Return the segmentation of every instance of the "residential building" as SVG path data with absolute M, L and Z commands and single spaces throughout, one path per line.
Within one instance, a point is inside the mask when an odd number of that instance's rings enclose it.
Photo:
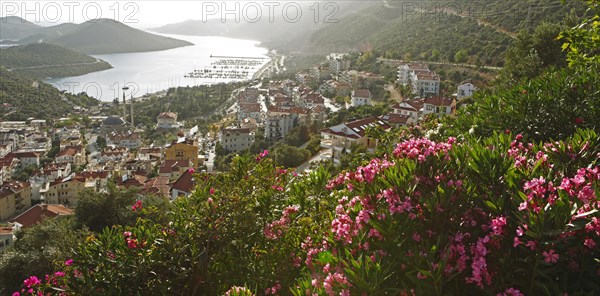
M 301 97 L 301 105 L 306 108 L 312 108 L 316 106 L 324 106 L 324 102 L 325 102 L 324 98 L 321 94 L 312 92 L 307 94 L 306 94 Z
M 23 229 L 28 228 L 38 223 L 47 218 L 52 218 L 68 216 L 72 215 L 76 212 L 72 209 L 68 208 L 63 205 L 55 204 L 37 204 L 28 209 L 24 212 L 18 216 L 13 219 L 14 224 L 16 229 Z
M 389 113 L 379 117 L 382 121 L 386 122 L 389 125 L 393 127 L 397 127 L 413 125 L 417 123 L 417 118 L 414 117 L 410 115 L 407 115 L 395 113 Z
M 47 204 L 61 204 L 73 207 L 75 206 L 79 196 L 79 193 L 87 189 L 95 191 L 97 187 L 95 180 L 86 181 L 85 177 L 77 177 L 73 174 L 63 179 L 58 179 L 54 182 L 50 182 L 47 191 L 43 193 L 42 198 Z
M 64 164 L 69 163 L 74 166 L 78 166 L 84 164 L 86 160 L 85 151 L 82 146 L 67 146 L 62 150 L 57 153 L 55 160 L 56 164 Z
M 179 197 L 188 197 L 195 187 L 194 178 L 192 172 L 186 171 L 175 181 L 171 187 L 171 199 L 173 200 Z
M 13 243 L 16 238 L 14 235 L 14 231 L 13 226 L 0 226 L 0 254 L 4 252 L 5 249 Z
M 459 100 L 466 98 L 471 97 L 476 90 L 477 92 L 477 88 L 473 83 L 465 81 L 458 85 L 457 90 L 457 95 L 456 93 L 457 100 L 461 101 Z
M 179 178 L 183 173 L 193 167 L 193 165 L 190 161 L 186 159 L 187 160 L 165 160 L 161 165 L 158 170 L 159 176 L 167 177 L 168 179 L 175 180 Z
M 425 98 L 423 104 L 422 115 L 432 114 L 441 115 L 451 114 L 455 107 L 456 101 L 452 99 L 438 96 L 431 97 Z
M 169 111 L 170 112 L 164 112 L 160 113 L 157 117 L 157 128 L 162 129 L 173 129 L 178 128 L 181 126 L 177 121 L 177 113 Z
M 12 157 L 19 160 L 19 167 L 21 168 L 25 168 L 31 166 L 37 167 L 40 163 L 40 156 L 38 153 L 32 152 L 22 152 L 16 151 L 18 152 L 12 152 L 7 155 L 7 157 Z
M 341 71 L 348 69 L 349 65 L 350 65 L 350 61 L 345 58 L 346 54 L 342 53 L 332 53 L 326 57 L 329 63 L 329 69 L 332 75 L 336 75 L 340 74 Z
M 245 150 L 250 148 L 255 139 L 255 132 L 248 128 L 225 128 L 227 129 L 222 129 L 221 133 L 220 142 L 222 147 L 226 150 L 230 152 L 237 152 Z
M 392 113 L 411 116 L 416 120 L 420 119 L 421 111 L 423 104 L 424 100 L 420 99 L 414 99 L 412 100 L 408 100 L 395 104 L 391 106 Z
M 132 132 L 113 132 L 109 134 L 106 139 L 108 145 L 116 147 L 124 147 L 128 149 L 137 149 L 141 147 L 142 141 L 140 135 L 136 132 Z
M 4 221 L 11 217 L 24 211 L 31 206 L 31 187 L 28 182 L 16 181 L 2 183 L 0 190 L 0 221 Z
M 426 64 L 412 63 L 407 63 L 405 64 L 401 64 L 398 68 L 398 78 L 397 80 L 399 84 L 405 85 L 409 85 L 411 77 L 412 74 L 416 71 L 430 72 L 429 68 Z
M 198 143 L 191 139 L 181 138 L 172 142 L 165 150 L 165 160 L 188 160 L 192 162 L 194 168 L 197 168 L 199 165 L 199 158 L 198 156 L 199 152 Z
M 281 139 L 287 135 L 292 128 L 299 124 L 300 121 L 298 113 L 292 113 L 276 108 L 271 108 L 267 113 L 264 126 L 265 128 L 265 138 L 271 140 Z
M 366 105 L 371 105 L 371 94 L 369 90 L 367 89 L 356 89 L 358 90 L 353 90 L 351 94 L 351 104 L 354 108 L 355 107 Z
M 241 103 L 240 105 L 239 103 L 238 117 L 238 121 L 242 121 L 242 120 L 247 118 L 251 118 L 257 121 L 257 122 L 261 122 L 261 105 L 258 103 Z
M 420 96 L 433 95 L 439 95 L 440 87 L 440 79 L 438 75 L 434 72 L 426 71 L 414 71 L 411 75 L 411 80 L 413 93 Z
M 370 152 L 374 151 L 378 141 L 368 137 L 366 131 L 370 128 L 379 128 L 385 131 L 389 131 L 392 127 L 377 117 L 369 117 L 364 119 L 363 119 L 341 124 L 321 130 L 321 146 L 332 150 L 332 157 L 334 162 L 338 162 L 343 155 L 351 153 L 354 145 L 365 146 Z

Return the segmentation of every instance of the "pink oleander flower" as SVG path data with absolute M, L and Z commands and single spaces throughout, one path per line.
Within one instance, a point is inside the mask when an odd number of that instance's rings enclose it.
M 209 192 L 212 196 L 215 192 L 215 189 L 211 187 L 209 191 Z
M 131 206 L 132 211 L 136 211 L 143 208 L 142 203 L 142 201 L 141 200 L 137 200 L 135 204 Z
M 513 288 L 508 288 L 502 293 L 498 293 L 497 296 L 524 296 L 524 294 L 520 292 L 520 290 Z
M 27 288 L 31 288 L 32 286 L 36 286 L 41 284 L 41 281 L 35 276 L 30 276 L 30 277 L 24 280 L 24 284 Z
M 21 295 L 20 292 L 17 291 L 13 293 L 12 296 L 20 296 Z
M 547 253 L 546 251 L 543 252 L 544 260 L 547 263 L 553 263 L 551 264 L 557 263 L 559 258 L 559 254 L 556 254 L 554 249 L 550 249 Z
M 126 238 L 130 237 L 132 234 L 130 231 L 125 231 L 124 233 L 123 231 L 123 236 Z
M 65 272 L 59 271 L 58 271 L 54 273 L 54 276 L 59 277 L 63 277 L 65 276 Z
M 127 238 L 126 240 L 127 246 L 129 249 L 133 249 L 137 248 L 138 244 L 138 243 L 137 239 Z
M 190 174 L 194 174 L 195 173 L 195 169 L 193 168 L 189 168 L 188 171 Z
M 73 259 L 69 259 L 65 261 L 64 264 L 65 265 L 67 266 L 71 266 L 73 263 Z

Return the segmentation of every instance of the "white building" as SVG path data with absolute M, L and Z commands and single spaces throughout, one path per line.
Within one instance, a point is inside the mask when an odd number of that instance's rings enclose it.
M 398 67 L 398 83 L 404 85 L 408 85 L 410 81 L 411 75 L 416 71 L 425 71 L 429 72 L 430 71 L 427 65 L 426 64 L 410 63 L 406 63 L 408 64 L 403 64 Z
M 321 130 L 321 147 L 331 149 L 334 162 L 338 163 L 341 157 L 346 154 L 351 154 L 353 146 L 365 146 L 369 152 L 373 152 L 377 145 L 378 141 L 368 137 L 366 131 L 370 128 L 379 128 L 385 131 L 389 131 L 392 127 L 377 117 L 369 117 L 364 119 L 363 119 L 341 124 Z
M 460 100 L 466 98 L 471 97 L 473 94 L 477 89 L 477 87 L 473 84 L 469 82 L 464 82 L 460 84 L 459 83 L 457 90 L 457 100 Z
M 329 69 L 332 75 L 337 75 L 342 71 L 347 69 L 349 65 L 349 61 L 345 59 L 346 54 L 342 53 L 332 53 L 326 58 L 329 62 Z
M 358 90 L 353 90 L 351 94 L 351 104 L 354 108 L 355 107 L 366 105 L 371 105 L 371 94 L 369 90 L 365 89 L 356 89 Z
M 451 114 L 455 105 L 455 101 L 452 99 L 439 96 L 435 96 L 433 97 L 429 97 L 425 99 L 423 103 L 422 114 L 424 115 L 431 114 L 442 115 Z
M 265 129 L 265 139 L 280 139 L 286 136 L 290 130 L 298 124 L 299 124 L 299 115 L 295 113 L 284 112 L 280 110 L 271 110 L 267 112 L 265 123 L 264 125 Z
M 416 71 L 411 74 L 411 80 L 413 93 L 420 96 L 431 95 L 439 95 L 440 87 L 440 77 L 434 72 Z
M 226 150 L 230 152 L 238 152 L 250 148 L 255 139 L 255 135 L 253 131 L 249 128 L 229 128 L 221 130 L 221 146 Z

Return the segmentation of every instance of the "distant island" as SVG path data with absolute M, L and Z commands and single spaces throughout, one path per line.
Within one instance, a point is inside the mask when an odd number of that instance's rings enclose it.
M 0 49 L 0 53 L 2 57 L 1 64 L 11 71 L 35 78 L 45 78 L 49 77 L 54 78 L 76 76 L 112 68 L 110 64 L 104 61 L 82 53 L 57 45 L 45 43 L 37 43 L 25 45 L 9 47 L 4 49 Z
M 0 18 L 3 26 L 3 39 L 17 39 L 17 44 L 48 43 L 62 46 L 86 54 L 106 54 L 140 52 L 157 51 L 192 45 L 192 43 L 185 41 L 153 34 L 130 27 L 122 23 L 109 19 L 95 19 L 80 24 L 66 23 L 48 27 L 40 27 L 16 17 Z M 5 33 L 12 38 L 4 38 Z

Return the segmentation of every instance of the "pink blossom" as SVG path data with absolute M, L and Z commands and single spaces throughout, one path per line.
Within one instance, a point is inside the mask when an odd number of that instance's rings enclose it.
M 212 196 L 215 192 L 215 188 L 213 188 L 211 187 L 209 191 L 209 192 Z
M 73 259 L 69 259 L 65 261 L 64 264 L 65 265 L 67 266 L 71 266 L 73 263 Z
M 520 292 L 520 290 L 513 288 L 508 288 L 502 293 L 498 293 L 497 296 L 524 296 L 524 294 Z
M 123 236 L 126 238 L 130 237 L 132 234 L 132 233 L 128 231 L 124 231 L 126 232 L 123 232 Z
M 547 263 L 557 263 L 559 258 L 559 254 L 556 254 L 554 250 L 555 249 L 551 249 L 547 252 L 545 251 L 543 252 L 544 260 Z
M 24 280 L 24 284 L 27 288 L 31 288 L 33 286 L 40 285 L 41 283 L 41 281 L 35 276 L 30 276 L 30 277 Z
M 189 168 L 188 171 L 190 174 L 194 174 L 195 173 L 195 169 L 193 168 Z
M 596 244 L 594 240 L 590 238 L 586 238 L 584 241 L 584 245 L 588 248 L 590 249 L 594 249 L 596 246 Z
M 137 200 L 135 204 L 131 206 L 132 211 L 137 211 L 138 209 L 142 209 L 143 205 L 142 207 L 142 202 L 141 200 Z

